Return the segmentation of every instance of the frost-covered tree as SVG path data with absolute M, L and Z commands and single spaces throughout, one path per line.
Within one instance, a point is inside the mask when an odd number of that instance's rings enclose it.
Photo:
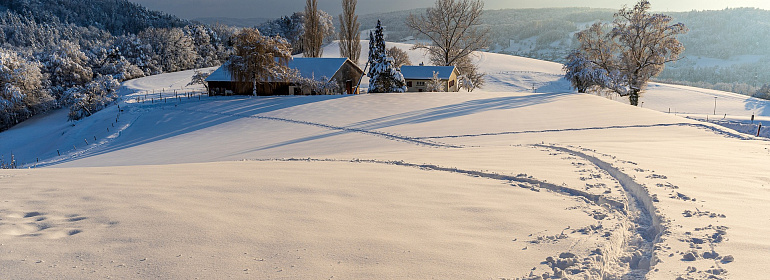
M 94 26 L 116 35 L 131 33 L 137 33 L 149 27 L 165 28 L 186 26 L 190 22 L 159 11 L 151 11 L 140 5 L 124 0 L 112 0 L 108 1 L 100 0 L 13 0 L 11 1 L 3 1 L 3 10 L 7 9 L 21 14 L 28 13 L 37 21 L 44 24 L 54 24 L 66 22 L 82 26 Z
M 379 21 L 374 33 L 370 33 L 370 47 L 369 62 L 370 68 L 368 74 L 370 81 L 369 92 L 374 93 L 394 92 L 399 93 L 407 91 L 406 82 L 397 65 L 396 66 L 393 58 L 388 56 L 385 48 L 384 31 Z
M 48 91 L 43 88 L 43 75 L 40 70 L 40 64 L 27 60 L 14 51 L 0 48 L 0 131 L 4 130 L 28 118 L 37 113 L 43 112 L 52 108 L 55 106 L 55 99 L 51 97 Z
M 202 25 L 191 25 L 183 28 L 184 33 L 191 38 L 195 50 L 197 54 L 197 60 L 194 66 L 199 68 L 206 67 L 217 66 L 221 64 L 219 60 L 217 47 L 213 44 L 212 45 L 214 35 L 212 30 Z
M 770 85 L 766 84 L 763 85 L 763 86 L 754 93 L 753 92 L 752 97 L 766 99 L 770 100 Z
M 426 85 L 426 91 L 429 92 L 446 92 L 446 85 L 438 76 L 439 72 L 433 71 L 433 75 L 431 79 Z
M 322 10 L 318 10 L 320 21 L 321 33 L 323 37 L 322 42 L 325 44 L 330 42 L 336 38 L 336 33 L 334 23 L 334 17 Z
M 314 95 L 322 94 L 324 95 L 337 94 L 341 92 L 341 89 L 338 82 L 335 80 L 330 80 L 328 77 L 324 76 L 317 80 L 314 76 L 309 78 L 303 78 L 298 75 L 297 74 L 297 78 L 293 79 L 297 85 L 298 84 L 301 87 L 310 91 Z
M 93 70 L 88 66 L 89 60 L 85 53 L 81 51 L 80 46 L 69 41 L 61 41 L 53 50 L 42 57 L 44 67 L 49 76 L 50 86 L 51 92 L 54 98 L 61 99 L 65 90 L 71 87 L 85 84 L 89 82 L 93 79 Z
M 137 35 L 125 35 L 116 38 L 113 46 L 116 48 L 120 55 L 132 64 L 136 66 L 143 71 L 144 75 L 150 75 L 162 73 L 162 67 L 153 60 L 154 53 L 152 47 L 149 43 L 144 42 Z
M 214 72 L 212 71 L 201 71 L 196 69 L 193 75 L 191 81 L 186 85 L 188 86 L 200 84 L 204 86 L 206 90 L 206 92 L 209 92 L 209 88 L 208 84 L 205 80 Z
M 279 36 L 288 41 L 292 50 L 292 54 L 298 54 L 304 52 L 302 37 L 304 33 L 304 12 L 298 12 L 289 16 L 285 16 L 275 20 L 267 22 L 259 26 L 258 29 L 263 35 L 272 37 Z
M 304 37 L 306 29 L 305 24 L 305 12 L 296 12 L 290 16 L 286 16 L 261 24 L 257 28 L 263 35 L 272 37 L 279 36 L 285 39 L 290 43 L 292 54 L 299 54 L 305 52 L 304 45 Z M 332 16 L 322 10 L 318 10 L 320 30 L 323 37 L 321 41 L 326 42 L 334 38 L 335 32 L 333 20 Z
M 321 83 L 321 85 L 317 91 L 326 94 L 338 94 L 343 91 L 342 90 L 339 83 L 335 80 L 329 80 L 328 78 L 324 77 L 323 76 L 324 80 L 328 80 L 327 82 Z
M 140 39 L 144 42 L 148 43 L 152 48 L 152 63 L 161 66 L 161 71 L 166 72 L 172 72 L 194 68 L 198 59 L 198 55 L 195 49 L 194 43 L 191 37 L 184 33 L 181 28 L 162 29 L 154 28 L 150 28 L 138 34 Z
M 67 104 L 67 89 L 79 92 L 97 75 L 108 75 L 120 81 L 153 74 L 219 65 L 231 55 L 230 38 L 234 32 L 231 27 L 194 25 L 187 21 L 147 10 L 123 0 L 80 0 L 19 0 L 0 5 L 0 45 L 16 54 L 15 60 L 23 61 L 21 68 L 10 64 L 6 69 L 15 69 L 14 82 L 0 84 L 0 91 L 4 91 L 0 131 L 36 113 Z M 19 85 L 18 80 L 39 80 L 39 85 L 30 90 Z M 104 18 L 105 10 L 109 16 Z
M 467 76 L 462 75 L 458 77 L 458 81 L 460 88 L 467 90 L 468 92 L 472 92 L 475 88 L 475 86 L 472 80 L 467 77 Z
M 68 117 L 71 120 L 78 120 L 90 116 L 112 104 L 117 98 L 117 90 L 120 86 L 119 82 L 111 76 L 104 75 L 98 77 L 92 81 L 81 87 L 79 86 L 68 89 L 66 93 L 69 99 L 73 100 Z
M 459 59 L 455 65 L 457 69 L 461 76 L 465 77 L 465 79 L 468 83 L 469 92 L 476 88 L 481 88 L 485 83 L 485 73 L 480 73 L 477 65 L 473 63 L 473 55 L 469 55 Z
M 208 27 L 210 33 L 211 41 L 212 45 L 216 48 L 216 55 L 217 59 L 220 64 L 227 60 L 232 54 L 232 39 L 238 31 L 238 29 L 234 27 L 221 24 L 217 23 Z
M 574 51 L 567 58 L 567 62 L 562 69 L 565 71 L 565 78 L 571 82 L 572 87 L 576 89 L 580 93 L 584 93 L 593 87 L 612 88 L 614 79 L 610 79 L 608 71 L 589 60 L 580 52 Z
M 355 13 L 357 2 L 357 0 L 342 0 L 343 13 L 339 17 L 340 26 L 339 39 L 339 43 L 340 53 L 342 57 L 346 57 L 357 64 L 361 53 L 360 37 L 358 17 Z
M 286 66 L 291 57 L 291 52 L 289 43 L 280 37 L 269 37 L 261 35 L 257 29 L 251 28 L 244 28 L 234 39 L 234 54 L 231 58 L 227 67 L 234 81 L 252 83 L 253 85 L 253 94 L 257 96 L 257 84 L 266 81 L 272 81 L 287 80 L 291 75 L 290 69 Z
M 418 44 L 414 47 L 426 50 L 433 64 L 444 66 L 458 66 L 458 73 L 474 78 L 477 88 L 483 84 L 483 75 L 478 74 L 477 66 L 468 57 L 475 51 L 479 51 L 486 48 L 490 45 L 489 28 L 482 27 L 482 20 L 484 3 L 480 0 L 437 0 L 434 7 L 427 9 L 425 15 L 410 15 L 405 24 L 417 34 L 427 37 L 431 41 L 430 45 Z M 462 63 L 464 67 L 459 67 Z
M 108 75 L 113 77 L 119 81 L 124 81 L 137 78 L 144 77 L 144 72 L 137 66 L 131 63 L 125 58 L 123 56 L 119 56 L 106 61 L 101 68 L 98 69 L 97 73 L 101 75 Z
M 631 105 L 638 106 L 640 93 L 644 90 L 649 80 L 659 74 L 664 69 L 665 63 L 675 61 L 684 50 L 682 43 L 677 39 L 678 35 L 684 34 L 689 30 L 681 23 L 673 23 L 673 19 L 669 15 L 649 13 L 650 1 L 641 0 L 632 8 L 624 7 L 615 14 L 611 29 L 600 23 L 595 23 L 590 28 L 575 34 L 580 44 L 578 50 L 586 59 L 605 71 L 607 80 L 614 81 L 608 88 L 623 96 L 628 96 Z
M 409 56 L 407 52 L 395 46 L 392 47 L 386 50 L 387 55 L 393 58 L 395 63 L 396 67 L 400 67 L 406 65 L 410 65 L 412 64 L 409 58 Z

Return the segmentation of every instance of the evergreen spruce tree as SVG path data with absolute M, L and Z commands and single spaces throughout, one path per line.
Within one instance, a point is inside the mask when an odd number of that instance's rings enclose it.
M 402 74 L 392 58 L 387 55 L 384 38 L 384 31 L 379 20 L 373 35 L 370 31 L 369 62 L 370 68 L 368 74 L 370 81 L 369 92 L 373 93 L 396 92 L 404 92 L 407 90 L 406 83 Z

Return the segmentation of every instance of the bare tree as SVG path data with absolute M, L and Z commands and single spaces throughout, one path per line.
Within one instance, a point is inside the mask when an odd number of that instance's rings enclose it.
M 431 41 L 431 45 L 417 45 L 417 47 L 426 49 L 433 63 L 437 65 L 449 66 L 453 65 L 457 66 L 460 61 L 476 51 L 482 50 L 490 44 L 489 34 L 489 28 L 481 28 L 481 24 L 484 4 L 481 0 L 437 0 L 434 7 L 428 9 L 424 15 L 410 15 L 405 24 L 418 34 L 426 37 Z
M 203 71 L 196 69 L 193 76 L 192 76 L 191 80 L 187 85 L 187 86 L 191 86 L 199 84 L 203 85 L 205 88 L 207 93 L 210 93 L 209 85 L 208 84 L 205 80 L 214 72 L 212 71 Z
M 644 89 L 651 78 L 661 73 L 666 63 L 678 60 L 679 56 L 684 50 L 682 43 L 676 37 L 688 31 L 684 24 L 680 23 L 672 24 L 673 20 L 670 16 L 662 14 L 649 14 L 650 2 L 646 0 L 641 0 L 632 8 L 624 7 L 614 15 L 615 19 L 612 24 L 612 29 L 607 32 L 607 27 L 601 23 L 596 23 L 590 28 L 580 32 L 576 35 L 580 43 L 579 51 L 588 61 L 604 70 L 607 76 L 600 80 L 609 81 L 602 85 L 624 96 L 628 96 L 631 105 L 637 106 L 640 94 Z
M 406 65 L 410 65 L 412 64 L 410 60 L 407 52 L 395 46 L 392 47 L 386 50 L 386 54 L 394 59 L 394 65 L 399 68 L 402 66 Z
M 340 26 L 339 41 L 340 53 L 342 57 L 346 57 L 357 64 L 360 57 L 361 50 L 360 39 L 360 34 L 359 30 L 360 26 L 358 22 L 358 17 L 355 13 L 357 2 L 357 0 L 342 0 L 343 13 L 339 16 Z
M 458 60 L 455 64 L 459 72 L 463 78 L 464 83 L 463 88 L 467 89 L 469 93 L 470 92 L 477 88 L 481 88 L 485 83 L 484 78 L 486 74 L 478 72 L 478 68 L 473 62 L 473 58 L 471 54 L 462 58 Z
M 304 26 L 305 28 L 303 36 L 304 56 L 307 57 L 321 57 L 323 51 L 322 47 L 324 36 L 321 26 L 321 17 L 317 6 L 317 0 L 306 0 L 305 16 L 304 21 Z
M 262 36 L 258 30 L 254 28 L 244 28 L 240 33 L 235 36 L 234 45 L 234 54 L 231 58 L 227 67 L 234 81 L 252 83 L 253 85 L 253 94 L 257 96 L 257 84 L 261 82 L 284 80 L 291 75 L 291 70 L 286 66 L 291 57 L 291 51 L 290 46 L 287 41 L 279 37 L 272 37 Z

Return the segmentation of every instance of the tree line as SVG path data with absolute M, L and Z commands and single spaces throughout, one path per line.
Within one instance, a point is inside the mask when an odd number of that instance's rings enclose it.
M 89 116 L 115 100 L 120 81 L 161 73 L 221 65 L 231 54 L 230 39 L 237 31 L 233 28 L 219 25 L 207 26 L 192 23 L 161 13 L 148 11 L 142 7 L 123 0 L 101 1 L 60 1 L 46 0 L 38 1 L 16 0 L 9 3 L 0 15 L 0 100 L 0 132 L 37 114 L 65 106 L 70 108 L 69 120 L 76 120 Z

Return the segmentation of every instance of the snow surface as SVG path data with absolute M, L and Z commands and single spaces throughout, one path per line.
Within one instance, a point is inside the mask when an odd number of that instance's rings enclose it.
M 68 123 L 64 109 L 37 117 L 0 134 L 0 153 L 7 162 L 12 154 L 26 169 L 0 170 L 0 279 L 67 278 L 211 278 L 494 279 L 563 274 L 573 278 L 642 279 L 708 278 L 765 279 L 770 247 L 770 174 L 770 141 L 692 118 L 718 117 L 740 121 L 754 113 L 759 123 L 770 119 L 766 101 L 710 90 L 655 84 L 642 96 L 643 108 L 627 106 L 622 98 L 573 93 L 562 78 L 560 64 L 484 52 L 477 57 L 488 81 L 484 88 L 473 92 L 261 97 L 179 97 L 203 88 L 186 86 L 194 71 L 165 74 L 124 82 L 119 110 L 115 105 L 79 122 Z M 425 60 L 420 51 L 409 51 L 413 63 Z M 334 43 L 323 52 L 335 57 Z

